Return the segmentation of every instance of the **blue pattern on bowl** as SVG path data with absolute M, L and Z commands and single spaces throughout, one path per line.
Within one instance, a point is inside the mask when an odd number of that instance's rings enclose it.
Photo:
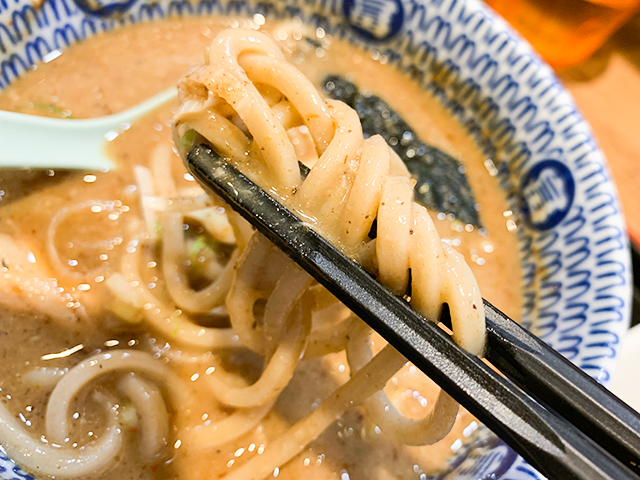
M 629 318 L 630 278 L 628 243 L 619 203 L 601 151 L 570 97 L 551 71 L 519 36 L 476 0 L 296 0 L 258 3 L 222 0 L 74 0 L 46 0 L 39 9 L 33 7 L 30 0 L 0 0 L 0 90 L 51 52 L 90 36 L 127 24 L 144 22 L 170 15 L 197 15 L 220 14 L 243 15 L 263 14 L 268 18 L 299 17 L 305 22 L 366 49 L 412 77 L 433 94 L 458 118 L 494 163 L 517 223 L 523 273 L 524 323 L 598 381 L 606 383 L 612 372 L 621 334 L 626 330 Z M 543 478 L 486 428 L 478 429 L 473 447 L 463 446 L 452 459 L 450 472 L 436 478 L 526 480 Z M 0 479 L 31 478 L 0 455 Z

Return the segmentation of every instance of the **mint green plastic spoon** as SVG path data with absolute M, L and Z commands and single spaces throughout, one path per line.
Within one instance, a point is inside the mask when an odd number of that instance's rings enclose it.
M 116 114 L 92 119 L 55 119 L 4 111 L 0 111 L 0 168 L 34 168 L 103 170 L 112 169 L 117 166 L 107 156 L 105 150 L 106 142 L 111 140 L 130 127 L 132 122 L 175 97 L 178 89 L 172 87 L 131 108 Z

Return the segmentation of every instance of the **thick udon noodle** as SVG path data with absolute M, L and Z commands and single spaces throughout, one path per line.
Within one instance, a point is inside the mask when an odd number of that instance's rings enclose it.
M 178 136 L 193 128 L 219 152 L 277 195 L 347 253 L 374 271 L 382 284 L 398 295 L 405 295 L 411 282 L 411 304 L 428 319 L 437 320 L 443 303 L 448 303 L 451 312 L 454 341 L 473 354 L 481 354 L 484 346 L 484 315 L 477 283 L 462 257 L 441 241 L 426 209 L 412 201 L 413 186 L 404 165 L 379 135 L 364 140 L 357 113 L 340 102 L 324 100 L 309 80 L 287 61 L 274 42 L 261 33 L 228 29 L 214 41 L 208 53 L 208 64 L 197 68 L 180 82 L 181 106 L 175 118 Z M 243 252 L 227 301 L 233 329 L 243 344 L 268 359 L 262 377 L 252 386 L 237 388 L 218 383 L 219 398 L 227 405 L 244 408 L 259 408 L 270 404 L 288 383 L 307 342 L 315 333 L 310 316 L 304 313 L 317 311 L 308 295 L 312 281 L 284 256 L 265 252 L 275 249 L 256 233 Z M 410 420 L 398 413 L 382 390 L 371 396 L 363 383 L 382 385 L 407 361 L 388 345 L 378 355 L 384 355 L 386 370 L 373 370 L 365 379 L 356 374 L 371 365 L 372 357 L 367 326 L 350 317 L 350 335 L 327 343 L 346 347 L 352 375 L 351 388 L 370 395 L 350 397 L 347 405 L 363 402 L 367 411 L 384 432 L 400 443 L 416 445 L 437 443 L 451 429 L 459 405 L 442 390 L 431 412 L 423 420 Z M 296 454 L 328 425 L 320 420 L 322 408 L 283 435 L 280 448 L 272 447 L 273 463 L 254 459 L 231 474 L 229 478 L 261 478 Z M 295 148 L 289 136 L 306 135 L 315 148 L 305 159 L 312 169 L 305 180 L 301 180 Z M 255 302 L 262 297 L 267 302 L 261 321 L 252 314 Z M 368 238 L 376 220 L 376 239 Z M 268 272 L 268 280 L 255 272 Z
M 151 167 L 133 167 L 143 217 L 122 226 L 127 247 L 119 268 L 104 280 L 113 297 L 112 312 L 133 325 L 142 323 L 183 349 L 163 355 L 128 349 L 111 350 L 91 356 L 66 371 L 38 368 L 24 377 L 35 386 L 54 386 L 45 414 L 46 442 L 33 438 L 0 402 L 0 436 L 5 453 L 33 472 L 67 479 L 101 472 L 114 463 L 123 447 L 123 419 L 114 394 L 96 391 L 91 398 L 103 406 L 107 425 L 97 439 L 79 448 L 71 438 L 71 404 L 95 379 L 116 373 L 115 391 L 134 405 L 141 418 L 138 445 L 143 462 L 151 463 L 162 455 L 169 441 L 170 410 L 176 413 L 179 441 L 198 451 L 225 445 L 255 428 L 263 420 L 294 375 L 298 362 L 345 350 L 352 376 L 306 417 L 289 427 L 262 452 L 228 473 L 225 479 L 262 479 L 292 459 L 348 409 L 360 404 L 382 433 L 399 444 L 424 445 L 440 441 L 452 427 L 459 405 L 442 391 L 426 417 L 416 420 L 403 416 L 382 389 L 407 361 L 389 345 L 373 355 L 370 329 L 351 314 L 295 264 L 237 216 L 222 209 L 223 205 L 198 188 L 182 189 L 174 182 L 166 149 L 158 148 L 152 155 Z M 194 139 L 192 131 L 289 206 L 349 256 L 360 263 L 393 293 L 410 298 L 411 305 L 431 321 L 437 321 L 443 304 L 449 304 L 455 343 L 479 356 L 484 349 L 484 314 L 477 283 L 462 256 L 440 239 L 426 209 L 412 201 L 413 185 L 405 166 L 379 135 L 364 139 L 357 114 L 343 103 L 324 99 L 266 35 L 253 31 L 226 30 L 216 38 L 207 53 L 207 64 L 196 68 L 180 82 L 180 107 L 175 117 L 176 141 L 184 153 Z M 73 330 L 88 315 L 73 299 L 27 260 L 29 253 L 8 236 L 1 235 L 0 254 L 9 252 L 21 267 L 4 276 L 4 286 L 35 288 L 41 303 L 12 307 L 46 311 L 60 325 Z M 208 365 L 205 383 L 208 393 L 231 414 L 223 418 L 194 425 L 179 420 L 187 400 L 183 381 L 170 367 L 188 364 Z M 188 243 L 182 227 L 189 220 L 200 222 L 211 237 L 222 244 L 236 246 L 228 256 L 207 259 L 207 277 L 212 281 L 203 288 L 194 288 L 184 268 Z M 213 352 L 244 347 L 265 358 L 263 371 L 254 383 L 224 369 Z M 92 269 L 82 273 L 69 269 L 62 261 L 56 243 L 57 230 L 75 207 L 68 207 L 52 218 L 46 248 L 59 275 L 82 281 L 96 275 Z M 165 296 L 149 287 L 140 266 L 156 261 L 161 265 Z M 203 327 L 193 319 L 213 312 L 230 319 L 230 327 Z M 97 201 L 79 205 L 120 214 L 116 203 Z M 298 160 L 312 167 L 307 179 L 301 180 Z

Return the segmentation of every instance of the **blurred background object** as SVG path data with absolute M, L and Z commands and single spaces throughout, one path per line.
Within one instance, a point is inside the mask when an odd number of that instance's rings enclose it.
M 584 61 L 592 54 L 619 28 L 640 9 L 640 0 L 487 0 L 486 3 L 499 13 L 521 33 L 550 65 L 556 69 L 561 69 L 575 65 Z

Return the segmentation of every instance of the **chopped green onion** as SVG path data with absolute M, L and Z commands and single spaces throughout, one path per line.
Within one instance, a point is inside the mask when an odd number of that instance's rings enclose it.
M 120 410 L 120 419 L 123 424 L 130 428 L 137 428 L 139 420 L 137 412 L 135 408 L 131 406 L 123 405 Z
M 196 138 L 197 134 L 196 130 L 190 129 L 185 132 L 184 136 L 178 137 L 177 143 L 177 147 L 181 155 L 185 157 L 191 149 Z
M 135 306 L 126 303 L 119 298 L 115 297 L 109 304 L 109 309 L 115 316 L 124 321 L 131 324 L 137 324 L 142 322 L 143 318 L 143 314 L 140 309 Z
M 33 102 L 34 108 L 40 109 L 46 113 L 55 115 L 63 119 L 72 119 L 73 117 L 70 110 L 61 108 L 54 104 L 48 104 L 41 102 Z
M 197 275 L 202 276 L 206 276 L 205 267 L 200 260 L 201 256 L 208 260 L 214 260 L 219 249 L 218 244 L 214 239 L 207 235 L 198 235 L 195 239 L 189 246 L 188 251 L 188 259 L 189 259 L 192 271 Z

